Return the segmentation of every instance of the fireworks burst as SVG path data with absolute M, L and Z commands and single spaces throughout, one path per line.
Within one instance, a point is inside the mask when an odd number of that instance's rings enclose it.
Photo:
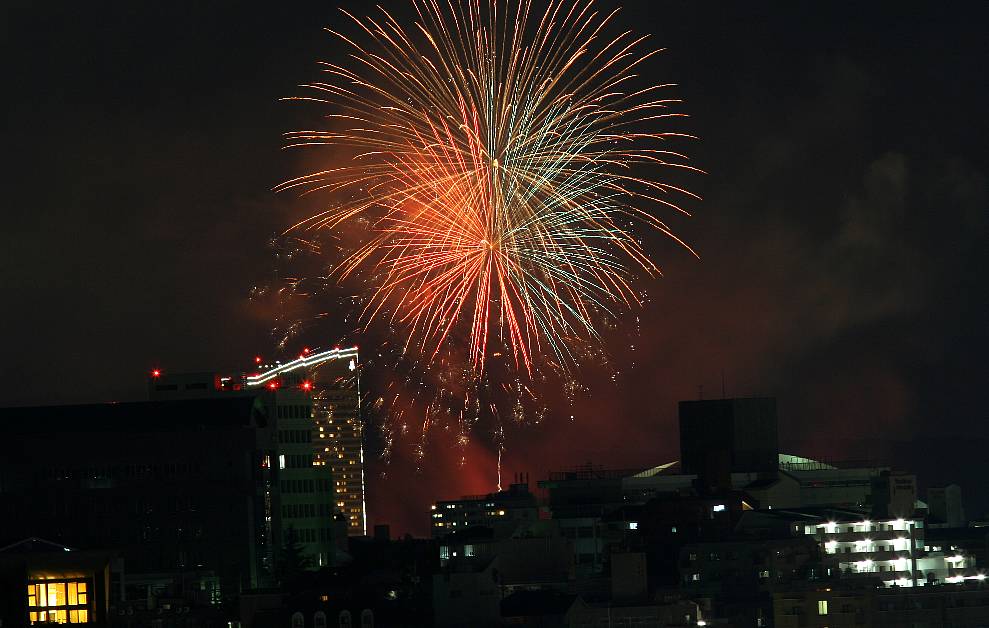
M 405 352 L 421 355 L 425 364 L 443 360 L 449 344 L 464 344 L 472 377 L 481 377 L 503 350 L 519 372 L 532 377 L 535 360 L 543 356 L 564 371 L 576 363 L 575 343 L 600 340 L 596 321 L 640 302 L 632 278 L 660 272 L 641 241 L 641 231 L 659 231 L 689 249 L 661 217 L 671 211 L 684 213 L 676 199 L 691 193 L 655 178 L 655 168 L 692 169 L 684 155 L 667 149 L 667 140 L 684 134 L 659 128 L 670 118 L 683 115 L 670 109 L 680 101 L 662 96 L 672 85 L 636 86 L 638 68 L 658 51 L 645 49 L 645 38 L 626 32 L 611 37 L 615 13 L 599 13 L 593 1 L 548 0 L 541 12 L 532 0 L 468 0 L 462 4 L 437 0 L 410 0 L 418 19 L 410 26 L 383 9 L 377 17 L 360 18 L 345 12 L 357 27 L 359 37 L 332 31 L 351 51 L 349 65 L 322 63 L 326 80 L 305 85 L 310 93 L 293 99 L 328 105 L 332 129 L 289 132 L 288 147 L 333 146 L 347 154 L 348 163 L 287 181 L 277 189 L 329 193 L 335 204 L 291 227 L 295 233 L 326 229 L 341 233 L 359 219 L 371 226 L 366 237 L 332 269 L 339 281 L 359 275 L 371 289 L 364 305 L 364 321 L 382 320 L 401 333 Z M 474 396 L 459 415 L 470 414 Z

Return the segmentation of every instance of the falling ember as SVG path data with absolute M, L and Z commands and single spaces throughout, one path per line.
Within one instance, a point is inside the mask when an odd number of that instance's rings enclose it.
M 547 350 L 560 363 L 574 362 L 565 337 L 598 338 L 592 313 L 611 312 L 639 303 L 630 281 L 636 269 L 646 274 L 659 273 L 636 230 L 657 230 L 683 244 L 661 217 L 662 210 L 682 212 L 675 197 L 691 193 L 648 175 L 656 167 L 694 170 L 683 155 L 666 149 L 665 141 L 683 134 L 655 127 L 678 114 L 669 108 L 680 101 L 659 96 L 671 85 L 631 86 L 639 67 L 658 51 L 643 49 L 645 39 L 627 31 L 610 40 L 603 38 L 615 15 L 596 12 L 594 1 L 549 0 L 541 15 L 532 0 L 473 0 L 460 4 L 410 0 L 420 20 L 411 28 L 382 8 L 380 18 L 363 19 L 344 12 L 363 31 L 360 40 L 330 31 L 354 50 L 352 67 L 323 62 L 326 80 L 305 85 L 312 95 L 294 98 L 329 105 L 328 117 L 341 123 L 341 129 L 288 132 L 288 147 L 327 145 L 349 148 L 354 156 L 351 164 L 316 172 L 282 183 L 277 189 L 321 190 L 348 199 L 296 224 L 292 230 L 342 229 L 359 217 L 374 218 L 370 238 L 335 268 L 339 279 L 359 273 L 373 280 L 364 318 L 385 317 L 407 329 L 407 345 L 433 360 L 464 325 L 473 369 L 484 373 L 494 338 L 508 347 L 516 367 L 531 373 L 534 359 Z

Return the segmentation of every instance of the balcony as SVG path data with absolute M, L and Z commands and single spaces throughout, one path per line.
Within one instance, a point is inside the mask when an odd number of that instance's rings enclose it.
M 822 542 L 832 541 L 836 541 L 840 543 L 847 543 L 869 539 L 875 542 L 889 542 L 898 538 L 910 539 L 910 532 L 901 530 L 883 530 L 881 531 L 859 532 L 848 532 L 828 533 L 820 531 L 812 535 L 808 535 Z

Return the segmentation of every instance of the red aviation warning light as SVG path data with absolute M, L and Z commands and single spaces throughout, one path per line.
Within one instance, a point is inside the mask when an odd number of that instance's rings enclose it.
M 261 356 L 256 356 L 255 359 L 255 363 L 257 364 L 261 364 L 262 360 Z
M 151 371 L 151 375 L 153 378 L 157 378 L 161 376 L 161 370 L 156 368 Z
M 268 388 L 272 390 L 276 390 L 278 388 L 279 384 L 277 381 L 273 381 L 268 384 Z
M 308 391 L 312 389 L 312 383 L 309 381 L 304 381 L 301 386 L 301 388 Z

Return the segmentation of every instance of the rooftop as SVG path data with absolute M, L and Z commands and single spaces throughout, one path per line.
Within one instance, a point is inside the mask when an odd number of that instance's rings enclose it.
M 227 427 L 256 424 L 262 426 L 266 424 L 264 407 L 256 396 L 238 395 L 204 399 L 136 402 L 5 408 L 0 409 L 0 433 L 13 434 L 29 434 L 59 432 L 83 432 L 112 431 L 135 432 L 158 431 L 194 427 Z

